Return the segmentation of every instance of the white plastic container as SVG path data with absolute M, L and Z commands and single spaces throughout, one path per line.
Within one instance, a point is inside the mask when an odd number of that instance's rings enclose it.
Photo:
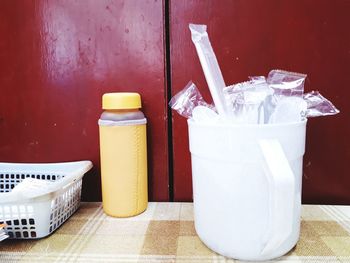
M 45 237 L 51 233 L 67 220 L 77 209 L 80 204 L 82 181 L 84 174 L 92 168 L 92 163 L 88 161 L 75 162 L 40 164 L 4 163 L 0 163 L 0 222 L 4 222 L 7 224 L 6 231 L 10 238 L 23 239 L 29 239 Z M 11 191 L 14 187 L 26 178 L 31 178 L 52 181 L 47 188 L 34 192 Z
M 305 146 L 306 120 L 298 123 L 262 125 L 204 124 L 197 123 L 192 120 L 188 120 L 190 149 L 191 153 L 194 201 L 195 228 L 201 240 L 210 248 L 216 252 L 229 257 L 242 260 L 267 260 L 281 256 L 289 251 L 299 240 L 301 197 L 302 163 Z

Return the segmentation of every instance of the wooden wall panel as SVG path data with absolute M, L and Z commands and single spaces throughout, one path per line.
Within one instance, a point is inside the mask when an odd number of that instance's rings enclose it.
M 341 112 L 338 116 L 310 119 L 308 123 L 306 152 L 304 160 L 303 191 L 303 203 L 350 204 L 350 181 L 348 165 L 350 160 L 350 108 L 349 104 L 350 94 L 348 87 L 350 80 L 350 36 L 349 32 L 350 18 L 350 2 L 345 0 L 300 0 L 292 1 L 270 0 L 222 0 L 218 1 L 212 0 L 205 1 L 197 0 L 179 0 L 170 2 L 171 68 L 172 94 L 174 94 L 183 88 L 188 81 L 192 80 L 197 84 L 207 101 L 211 100 L 201 67 L 194 46 L 191 41 L 188 23 L 200 23 L 208 25 L 208 32 L 222 70 L 226 85 L 246 80 L 248 76 L 267 75 L 270 69 L 279 68 L 308 74 L 305 91 L 318 90 L 338 107 Z M 190 155 L 188 149 L 187 125 L 185 119 L 173 112 L 174 182 L 174 192 L 175 200 L 191 200 L 192 195 Z
M 101 112 L 101 97 L 103 93 L 121 91 L 136 91 L 142 95 L 143 109 L 148 119 L 149 183 L 151 200 L 168 200 L 169 196 L 168 186 L 166 104 L 164 64 L 164 30 L 163 1 L 113 0 L 80 0 L 76 1 L 64 0 L 6 0 L 0 2 L 0 161 L 15 162 L 54 162 L 86 159 L 93 160 L 95 170 L 84 177 L 83 200 L 101 200 L 100 187 L 98 128 L 97 121 Z

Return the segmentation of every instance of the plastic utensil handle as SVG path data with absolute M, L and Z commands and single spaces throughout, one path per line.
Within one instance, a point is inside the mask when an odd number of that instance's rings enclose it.
M 295 177 L 283 150 L 281 145 L 278 140 L 272 139 L 270 140 L 260 140 L 259 145 L 264 158 L 264 164 L 265 174 L 267 178 L 269 189 L 269 213 L 267 233 L 268 233 L 267 242 L 261 252 L 262 256 L 270 253 L 277 248 L 288 238 L 292 231 L 293 223 L 294 200 L 295 186 Z

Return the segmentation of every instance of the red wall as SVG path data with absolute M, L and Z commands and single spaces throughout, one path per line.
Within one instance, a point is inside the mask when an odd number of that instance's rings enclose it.
M 188 150 L 187 128 L 185 119 L 173 113 L 173 174 L 169 171 L 168 160 L 167 98 L 171 96 L 167 91 L 167 79 L 171 82 L 172 95 L 182 89 L 189 80 L 193 80 L 199 87 L 207 102 L 211 100 L 199 61 L 190 37 L 188 26 L 190 22 L 207 24 L 210 38 L 227 84 L 243 81 L 252 75 L 266 75 L 270 69 L 278 68 L 307 73 L 306 91 L 318 90 L 341 110 L 341 114 L 331 117 L 310 119 L 308 124 L 306 154 L 304 160 L 303 201 L 307 203 L 327 203 L 350 204 L 350 181 L 347 171 L 350 152 L 349 92 L 347 86 L 350 81 L 350 36 L 348 28 L 350 21 L 350 1 L 337 0 L 298 0 L 292 1 L 270 0 L 194 0 L 152 1 L 130 0 L 9 0 L 0 2 L 0 137 L 0 161 L 17 162 L 52 162 L 88 159 L 94 162 L 94 170 L 84 177 L 83 200 L 100 200 L 99 153 L 97 120 L 101 112 L 101 97 L 103 93 L 117 91 L 136 91 L 142 93 L 143 109 L 148 118 L 149 173 L 150 199 L 160 201 L 169 200 L 169 185 L 174 185 L 174 200 L 191 200 L 192 194 L 190 156 Z M 170 33 L 170 55 L 165 48 L 165 31 Z M 168 4 L 170 16 L 164 11 Z M 169 29 L 164 26 L 169 19 Z
M 222 70 L 226 85 L 246 80 L 248 76 L 267 75 L 270 69 L 284 69 L 308 74 L 305 91 L 318 90 L 341 110 L 341 114 L 331 117 L 310 119 L 308 123 L 306 152 L 304 160 L 303 203 L 327 203 L 350 204 L 350 180 L 349 173 L 350 149 L 349 92 L 348 85 L 350 81 L 350 36 L 349 32 L 350 18 L 350 1 L 321 0 L 317 1 L 307 0 L 286 1 L 276 0 L 222 0 L 218 1 L 184 0 L 171 1 L 170 12 L 172 93 L 174 94 L 183 88 L 190 79 L 197 84 L 207 100 L 211 100 L 197 54 L 190 38 L 188 23 L 202 23 L 208 25 L 208 32 Z M 174 113 L 173 120 L 174 166 L 174 192 L 175 200 L 192 200 L 190 162 L 190 155 L 188 149 L 187 127 L 185 119 Z
M 119 91 L 135 91 L 141 93 L 144 111 L 148 119 L 148 127 L 150 200 L 168 200 L 167 139 L 164 61 L 163 20 L 163 1 L 144 1 L 130 0 L 126 1 L 88 0 L 73 1 L 69 0 L 36 1 L 24 0 L 12 0 L 0 2 L 0 86 L 1 90 L 0 103 L 0 160 L 11 162 L 54 162 L 87 159 L 92 160 L 95 166 L 93 171 L 84 177 L 83 196 L 84 200 L 100 200 L 99 151 L 97 121 L 101 112 L 101 97 L 103 93 Z

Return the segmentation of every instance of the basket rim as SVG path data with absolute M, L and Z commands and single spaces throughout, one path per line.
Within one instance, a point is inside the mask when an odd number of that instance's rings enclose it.
M 0 173 L 5 174 L 23 173 L 38 174 L 50 174 L 63 175 L 63 177 L 57 181 L 53 182 L 51 189 L 46 192 L 41 193 L 32 195 L 25 195 L 19 192 L 8 192 L 0 193 L 0 205 L 4 205 L 16 202 L 26 203 L 30 201 L 41 199 L 45 199 L 52 198 L 57 195 L 58 192 L 68 187 L 78 181 L 81 180 L 85 173 L 89 171 L 93 166 L 91 161 L 77 161 L 75 162 L 47 163 L 0 163 Z M 5 167 L 11 168 L 7 170 L 3 170 L 4 166 Z

